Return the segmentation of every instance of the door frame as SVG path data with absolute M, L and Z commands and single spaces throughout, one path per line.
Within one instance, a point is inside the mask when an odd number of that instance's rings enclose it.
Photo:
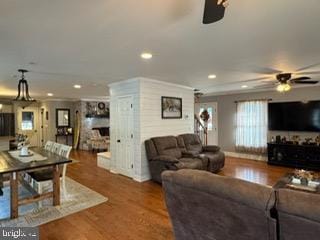
M 134 159 L 134 139 L 133 135 L 134 127 L 133 121 L 134 123 L 134 113 L 133 104 L 134 96 L 132 95 L 124 95 L 120 96 L 117 96 L 116 99 L 116 119 L 119 119 L 119 99 L 130 98 L 131 106 L 131 121 L 132 119 L 130 126 L 132 134 L 131 142 L 132 154 L 131 152 L 132 157 L 131 159 L 131 163 L 130 163 L 132 167 L 131 170 L 128 171 L 124 171 L 118 167 L 118 157 L 119 157 L 117 153 L 118 153 L 118 146 L 117 142 L 115 143 L 116 149 L 116 161 L 115 165 L 117 173 L 132 178 L 134 177 L 135 168 Z M 117 122 L 116 127 L 117 125 L 116 132 L 116 136 L 115 141 L 118 141 L 119 137 L 120 139 L 119 132 L 119 122 Z
M 21 127 L 22 126 L 18 125 L 22 123 L 20 121 L 19 123 L 20 117 L 22 122 L 22 116 L 20 116 L 20 113 L 24 112 L 22 111 L 27 111 L 31 108 L 30 112 L 31 111 L 35 111 L 34 122 L 36 123 L 34 126 L 34 130 L 36 130 L 37 137 L 36 146 L 39 147 L 41 143 L 41 137 L 40 120 L 41 122 L 40 115 L 40 110 L 39 106 L 28 106 L 24 108 L 17 106 L 15 113 L 16 111 L 16 133 L 22 132 Z

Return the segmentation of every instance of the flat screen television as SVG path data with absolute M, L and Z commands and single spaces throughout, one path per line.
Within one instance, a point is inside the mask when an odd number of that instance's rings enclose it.
M 284 131 L 297 131 L 316 132 L 320 132 L 320 101 L 310 101 L 305 103 L 303 102 L 287 102 L 269 103 L 268 108 L 268 122 L 269 130 Z

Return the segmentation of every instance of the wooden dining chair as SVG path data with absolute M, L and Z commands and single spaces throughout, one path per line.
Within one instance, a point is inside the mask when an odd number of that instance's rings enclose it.
M 70 146 L 64 145 L 62 145 L 60 146 L 59 155 L 65 157 L 65 158 L 69 158 L 70 153 L 72 149 L 72 147 Z M 67 195 L 65 181 L 66 174 L 67 168 L 67 164 L 65 164 L 63 165 L 62 174 L 62 179 L 61 177 L 62 182 L 62 186 L 65 198 Z
M 29 173 L 28 174 L 32 177 L 33 181 L 32 187 L 40 194 L 42 194 L 46 188 L 48 188 L 52 186 L 52 184 L 53 174 L 51 169 L 45 169 L 43 170 L 37 171 Z M 53 143 L 52 152 L 66 158 L 70 158 L 69 157 L 72 147 L 66 145 Z M 67 198 L 66 184 L 65 177 L 66 179 L 67 164 L 63 164 L 62 168 L 62 172 L 60 176 L 60 179 L 62 183 L 62 188 L 64 197 Z M 38 204 L 40 208 L 42 206 L 41 201 Z
M 45 150 L 50 151 L 51 151 L 51 150 L 53 146 L 54 142 L 51 141 L 47 141 L 44 147 Z

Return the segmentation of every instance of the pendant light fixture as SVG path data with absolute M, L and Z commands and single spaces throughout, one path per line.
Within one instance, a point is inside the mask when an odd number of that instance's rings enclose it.
M 25 73 L 26 73 L 29 71 L 24 69 L 20 69 L 17 71 L 21 73 L 21 78 L 19 81 L 18 88 L 18 92 L 17 97 L 12 101 L 14 101 L 19 104 L 22 108 L 24 108 L 29 105 L 37 101 L 31 97 L 30 98 L 29 91 L 29 86 L 27 81 L 25 78 Z

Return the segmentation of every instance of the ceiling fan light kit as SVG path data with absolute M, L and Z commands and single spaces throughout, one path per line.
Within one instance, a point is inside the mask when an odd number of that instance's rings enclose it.
M 277 86 L 277 91 L 280 92 L 286 92 L 291 90 L 291 86 L 287 83 L 281 83 L 281 84 Z

